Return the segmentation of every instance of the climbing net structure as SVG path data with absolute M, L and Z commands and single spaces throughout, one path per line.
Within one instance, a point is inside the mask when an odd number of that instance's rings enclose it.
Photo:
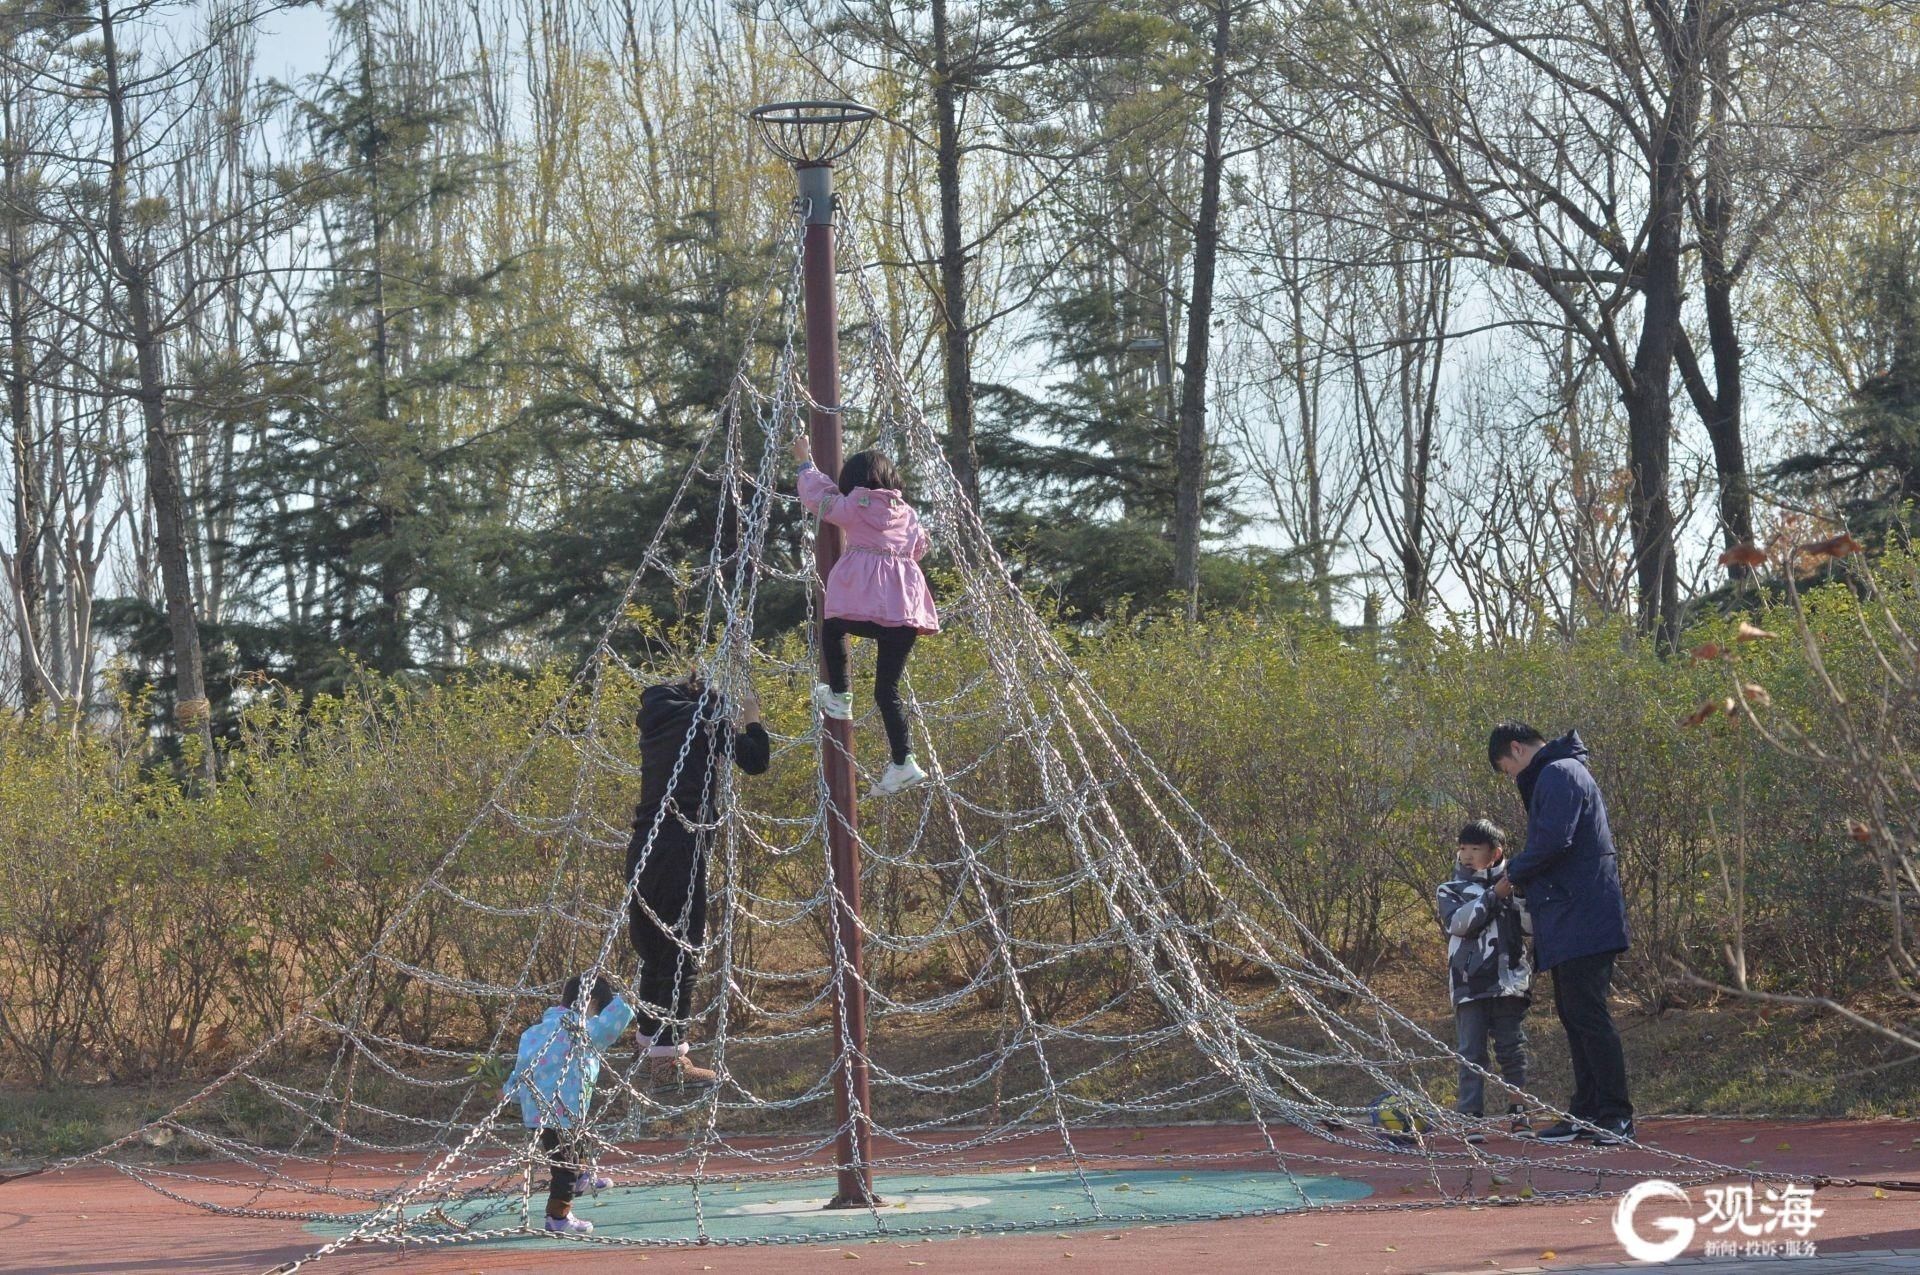
M 842 403 L 813 403 L 805 387 L 799 329 L 804 216 L 796 216 L 774 339 L 745 361 L 606 631 L 488 799 L 346 975 L 187 1103 L 128 1137 L 70 1163 L 105 1163 L 181 1203 L 226 1214 L 302 1222 L 315 1236 L 310 1261 L 361 1243 L 461 1244 L 538 1236 L 548 1162 L 504 1085 L 519 1031 L 556 1003 L 569 975 L 596 972 L 638 1003 L 621 868 L 640 779 L 632 716 L 638 690 L 664 676 L 635 654 L 633 598 L 649 576 L 671 580 L 712 694 L 731 704 L 756 685 L 771 706 L 772 770 L 758 779 L 718 766 L 706 825 L 713 899 L 690 1026 L 696 1057 L 722 1077 L 711 1090 L 655 1088 L 634 1031 L 603 1051 L 592 1103 L 580 1125 L 588 1158 L 635 1206 L 567 1244 L 648 1245 L 927 1235 L 960 1230 L 1410 1204 L 1368 1194 L 1373 1174 L 1419 1172 L 1422 1200 L 1546 1199 L 1618 1190 L 1621 1176 L 1701 1180 L 1739 1171 L 1657 1148 L 1550 1147 L 1508 1138 L 1450 1110 L 1453 1051 L 1359 979 L 1185 798 L 1077 667 L 1015 581 L 961 487 L 890 346 L 871 267 L 842 263 L 852 302 Z M 826 862 L 831 818 L 825 735 L 804 705 L 817 653 L 798 640 L 756 640 L 757 600 L 771 581 L 811 592 L 815 571 L 797 541 L 789 443 L 817 410 L 900 459 L 931 538 L 950 658 L 920 660 L 908 675 L 916 754 L 931 778 L 898 797 L 862 801 L 863 908 L 854 917 Z M 875 1188 L 860 1208 L 821 1211 L 850 1144 Z M 970 1221 L 965 1201 L 1008 1190 L 1044 1193 L 1028 1216 Z M 664 531 L 712 505 L 705 559 L 668 554 Z M 1154 1183 L 1216 1176 L 1233 1191 L 1162 1207 Z M 867 1004 L 862 1038 L 835 1014 L 857 981 Z M 836 1101 L 838 1084 L 857 1063 L 869 1075 L 865 1104 Z M 1392 1142 L 1373 1129 L 1382 1094 L 1404 1132 Z M 885 759 L 874 729 L 857 760 L 876 769 Z M 865 949 L 863 966 L 846 949 L 849 921 Z M 846 246 L 858 231 L 843 211 L 835 228 Z M 637 833 L 649 853 L 659 822 Z

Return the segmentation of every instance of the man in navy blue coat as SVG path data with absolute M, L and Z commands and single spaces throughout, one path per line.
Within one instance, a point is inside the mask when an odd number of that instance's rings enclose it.
M 1614 961 L 1629 945 L 1625 903 L 1604 801 L 1585 760 L 1589 752 L 1574 731 L 1550 742 L 1524 723 L 1508 722 L 1493 729 L 1488 746 L 1490 764 L 1515 781 L 1528 817 L 1524 849 L 1510 861 L 1498 894 L 1523 893 L 1533 920 L 1537 970 L 1553 974 L 1555 1006 L 1569 1044 L 1575 1088 L 1568 1110 L 1578 1123 L 1561 1121 L 1538 1133 L 1543 1141 L 1589 1140 L 1607 1146 L 1633 1138 L 1633 1114 L 1622 1045 L 1608 1006 Z

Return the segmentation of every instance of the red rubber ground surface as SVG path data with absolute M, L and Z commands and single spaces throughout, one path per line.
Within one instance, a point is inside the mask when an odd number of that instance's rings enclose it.
M 1346 1275 L 1534 1267 L 1563 1268 L 1625 1260 L 1609 1228 L 1610 1201 L 1595 1200 L 1493 1207 L 1434 1207 L 1371 1212 L 1325 1212 L 1154 1227 L 905 1242 L 641 1251 L 520 1246 L 356 1249 L 306 1269 L 322 1272 L 663 1272 L 774 1272 L 879 1270 L 945 1275 L 1080 1270 L 1185 1275 L 1278 1271 L 1290 1275 Z M 321 1242 L 294 1223 L 222 1217 L 169 1201 L 109 1168 L 30 1178 L 0 1186 L 0 1271 L 54 1275 L 145 1275 L 166 1272 L 248 1275 L 303 1255 Z M 1643 1141 L 1735 1166 L 1752 1164 L 1803 1179 L 1813 1175 L 1920 1179 L 1920 1124 L 1905 1122 L 1758 1122 L 1684 1119 L 1643 1123 Z M 1826 1187 L 1816 1201 L 1827 1211 L 1813 1237 L 1821 1253 L 1920 1247 L 1920 1194 Z M 1082 1150 L 1114 1156 L 1242 1150 L 1257 1145 L 1245 1129 L 1179 1128 L 1083 1135 Z M 1302 1165 L 1299 1170 L 1364 1178 L 1374 1187 L 1374 1200 L 1415 1205 L 1435 1192 L 1411 1160 L 1406 1170 L 1358 1170 Z M 1620 1167 L 1641 1176 L 1666 1176 L 1662 1162 L 1642 1152 L 1615 1152 Z M 1288 1152 L 1343 1154 L 1309 1135 L 1289 1129 L 1277 1139 Z M 1535 1178 L 1546 1189 L 1558 1184 L 1543 1172 Z

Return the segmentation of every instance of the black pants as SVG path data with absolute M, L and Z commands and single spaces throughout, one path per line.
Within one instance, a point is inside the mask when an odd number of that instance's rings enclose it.
M 573 1131 L 548 1127 L 541 1130 L 539 1144 L 550 1165 L 551 1171 L 547 1211 L 550 1216 L 565 1216 L 576 1194 L 580 1171 L 579 1145 Z
M 874 640 L 879 645 L 873 699 L 881 712 L 894 764 L 904 763 L 911 750 L 907 721 L 899 692 L 899 683 L 918 634 L 913 628 L 829 617 L 824 624 L 822 642 L 828 685 L 836 693 L 846 693 L 850 688 L 848 636 L 863 636 Z
M 1530 1003 L 1524 996 L 1495 996 L 1456 1004 L 1457 1049 L 1461 1057 L 1481 1070 L 1462 1066 L 1459 1070 L 1459 1092 L 1455 1110 L 1468 1115 L 1483 1116 L 1485 1079 L 1479 1072 L 1487 1067 L 1489 1035 L 1498 1059 L 1501 1076 L 1511 1090 L 1525 1090 L 1528 1061 L 1523 1023 Z
M 1572 958 L 1552 967 L 1556 1010 L 1567 1036 L 1574 1080 L 1574 1091 L 1568 1109 L 1573 1116 L 1595 1124 L 1632 1118 L 1633 1113 L 1622 1045 L 1611 1015 L 1608 1000 L 1616 952 Z
M 641 963 L 637 991 L 643 1003 L 635 1008 L 639 1033 L 661 1046 L 679 1045 L 691 1013 L 698 962 L 674 936 L 695 949 L 704 942 L 707 905 L 706 855 L 696 836 L 670 812 L 661 821 L 650 852 L 638 865 L 635 897 L 629 901 L 629 939 Z M 632 878 L 652 820 L 640 821 L 629 854 L 629 874 Z M 667 1010 L 665 1018 L 654 1016 L 653 1008 Z

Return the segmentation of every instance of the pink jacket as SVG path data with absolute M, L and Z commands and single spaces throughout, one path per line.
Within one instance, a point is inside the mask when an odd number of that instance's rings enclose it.
M 939 620 L 933 598 L 918 563 L 930 544 L 914 510 L 897 492 L 859 487 L 843 497 L 836 483 L 810 465 L 800 471 L 798 483 L 802 504 L 844 532 L 844 547 L 825 584 L 825 617 L 871 622 L 894 627 L 910 627 L 925 635 L 939 632 Z

